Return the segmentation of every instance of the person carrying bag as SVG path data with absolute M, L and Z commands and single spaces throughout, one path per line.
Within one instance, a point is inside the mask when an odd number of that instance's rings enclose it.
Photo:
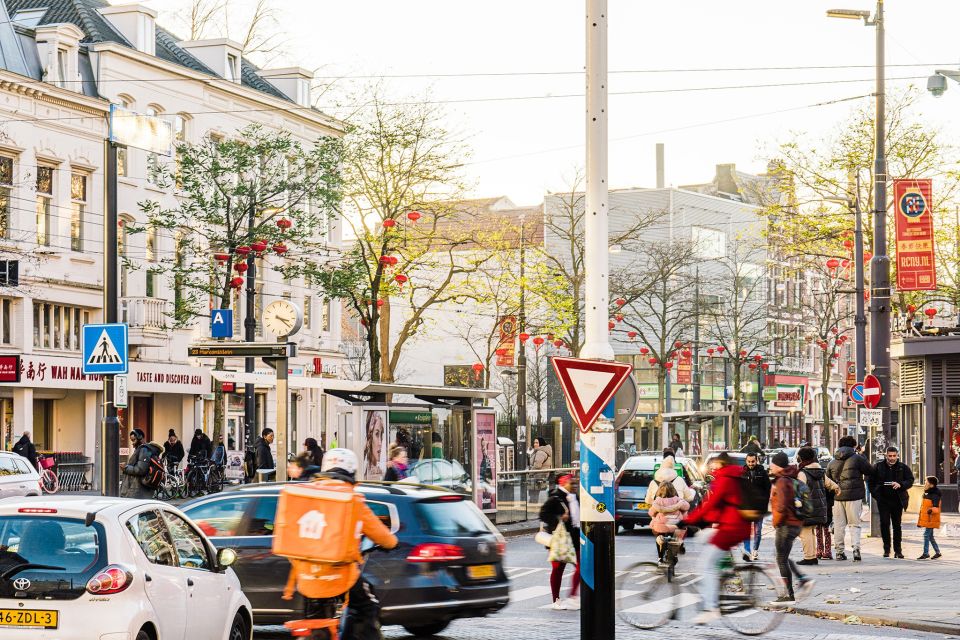
M 558 478 L 556 487 L 549 495 L 541 509 L 539 516 L 547 529 L 541 533 L 550 532 L 549 551 L 548 558 L 552 566 L 550 579 L 553 610 L 580 609 L 578 594 L 579 584 L 579 550 L 580 524 L 579 503 L 573 489 L 573 475 L 563 475 Z M 560 600 L 560 590 L 563 574 L 567 564 L 575 564 L 569 599 Z M 543 535 L 538 534 L 537 539 L 541 543 L 545 540 Z

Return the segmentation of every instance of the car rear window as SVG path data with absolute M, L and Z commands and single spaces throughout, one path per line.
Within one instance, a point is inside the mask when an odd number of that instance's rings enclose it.
M 241 497 L 239 498 L 224 498 L 210 501 L 185 510 L 188 516 L 208 537 L 227 537 L 241 535 L 240 528 L 242 524 L 243 518 L 253 501 L 253 497 Z
M 654 480 L 654 474 L 653 470 L 627 469 L 622 472 L 619 482 L 619 486 L 631 486 L 646 487 Z
M 62 567 L 62 570 L 46 569 L 36 571 L 50 572 L 68 579 L 70 575 L 84 575 L 96 566 L 105 555 L 105 538 L 102 525 L 96 522 L 88 527 L 83 520 L 60 517 L 25 515 L 0 516 L 0 574 L 25 563 Z
M 415 509 L 424 531 L 432 535 L 454 537 L 462 537 L 478 535 L 484 535 L 496 532 L 489 521 L 472 502 L 461 499 L 450 500 L 455 496 L 443 497 L 445 498 L 422 501 L 415 504 Z

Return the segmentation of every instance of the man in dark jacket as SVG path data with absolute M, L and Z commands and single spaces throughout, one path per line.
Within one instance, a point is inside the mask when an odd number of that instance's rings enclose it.
M 209 459 L 212 455 L 213 449 L 212 440 L 200 429 L 196 429 L 188 452 L 190 457 L 205 458 Z
M 120 491 L 120 497 L 140 499 L 149 499 L 154 497 L 155 489 L 143 485 L 141 479 L 147 474 L 150 464 L 150 458 L 154 455 L 159 456 L 163 450 L 157 445 L 145 442 L 145 433 L 138 428 L 134 428 L 129 434 L 130 444 L 133 450 L 128 459 L 126 464 L 122 469 L 123 476 Z
M 759 463 L 759 452 L 748 452 L 743 470 L 743 477 L 766 496 L 768 503 L 771 490 L 771 484 L 768 471 Z M 763 525 L 763 520 L 751 523 L 751 534 L 744 542 L 744 561 L 757 560 Z M 750 442 L 756 442 L 754 437 Z
M 275 436 L 273 430 L 269 428 L 265 428 L 255 443 L 256 467 L 257 470 L 267 470 L 265 469 L 275 470 L 275 466 L 270 445 L 273 441 Z M 261 481 L 272 479 L 272 474 L 262 473 L 260 475 Z
M 762 449 L 759 442 L 757 437 L 752 435 L 749 440 L 743 448 L 741 448 L 740 452 L 750 454 L 750 453 L 757 454 L 762 454 Z
M 870 493 L 876 501 L 879 513 L 885 558 L 890 557 L 891 545 L 891 524 L 893 529 L 892 544 L 895 558 L 903 559 L 901 521 L 902 515 L 909 502 L 908 489 L 914 484 L 914 477 L 910 468 L 899 460 L 899 453 L 896 447 L 891 446 L 886 449 L 885 460 L 876 463 L 870 482 Z
M 25 431 L 13 448 L 13 452 L 27 459 L 33 467 L 39 470 L 37 452 L 35 447 L 30 438 L 30 433 Z
M 839 485 L 840 491 L 836 497 L 833 509 L 834 533 L 833 540 L 836 552 L 835 559 L 839 561 L 848 560 L 844 551 L 846 531 L 850 530 L 853 561 L 860 561 L 861 515 L 866 492 L 864 482 L 874 472 L 866 458 L 855 452 L 856 440 L 853 436 L 844 436 L 839 440 L 835 458 L 828 466 L 826 476 Z

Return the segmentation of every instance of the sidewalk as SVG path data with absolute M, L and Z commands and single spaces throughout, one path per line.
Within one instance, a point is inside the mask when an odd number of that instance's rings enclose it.
M 863 522 L 862 563 L 821 560 L 818 566 L 800 567 L 817 581 L 812 594 L 795 609 L 797 613 L 840 620 L 853 624 L 859 623 L 885 625 L 915 630 L 960 635 L 960 608 L 954 600 L 960 568 L 960 514 L 946 514 L 942 516 L 943 526 L 935 535 L 944 557 L 935 561 L 915 561 L 922 552 L 922 530 L 915 526 L 917 514 L 903 514 L 903 552 L 907 559 L 882 558 L 883 548 L 881 538 L 868 538 L 870 523 Z M 770 560 L 770 538 L 766 538 L 760 546 L 762 560 Z

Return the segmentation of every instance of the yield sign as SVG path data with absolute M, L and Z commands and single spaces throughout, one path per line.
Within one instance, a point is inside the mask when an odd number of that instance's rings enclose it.
M 874 376 L 869 374 L 865 376 L 863 383 L 863 403 L 866 407 L 871 409 L 875 408 L 879 405 L 881 398 L 881 388 L 879 380 Z
M 566 357 L 555 357 L 552 362 L 572 415 L 584 433 L 589 432 L 594 423 L 632 371 L 632 365 L 618 362 L 579 359 Z

